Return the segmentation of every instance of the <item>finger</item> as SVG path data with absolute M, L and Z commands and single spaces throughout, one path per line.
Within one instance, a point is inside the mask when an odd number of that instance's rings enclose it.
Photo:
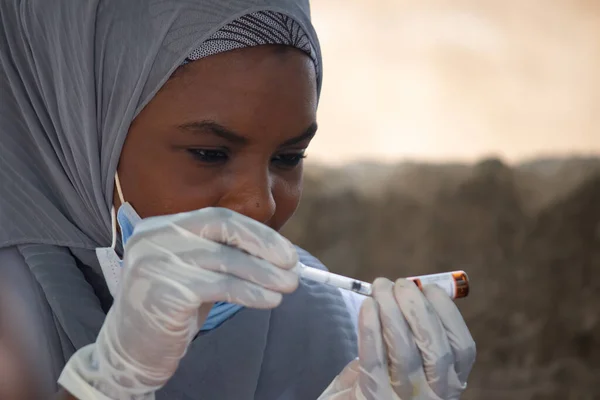
M 269 290 L 250 282 L 244 281 L 231 277 L 225 277 L 210 289 L 206 288 L 206 296 L 209 301 L 219 301 L 236 304 L 246 307 L 261 309 L 269 309 L 277 307 L 282 302 L 282 295 L 277 292 Z
M 393 391 L 402 399 L 411 399 L 417 387 L 426 382 L 423 372 L 423 366 L 420 353 L 415 343 L 410 327 L 406 321 L 394 297 L 394 285 L 390 280 L 383 278 L 377 278 L 372 285 L 373 293 L 373 298 L 377 301 L 384 339 L 387 349 L 389 361 L 389 372 Z
M 231 275 L 244 280 L 251 282 L 268 289 L 282 293 L 291 293 L 298 287 L 299 281 L 299 276 L 296 270 L 286 270 L 279 268 L 267 261 L 253 256 L 235 248 L 229 247 L 225 245 L 218 245 L 213 250 L 196 249 L 186 253 L 181 253 L 177 255 L 182 261 L 194 268 L 200 268 Z
M 359 337 L 359 366 L 360 372 L 355 390 L 359 391 L 356 395 L 357 398 L 368 400 L 392 399 L 393 393 L 390 383 L 390 379 L 387 367 L 387 358 L 385 346 L 382 335 L 376 302 L 371 298 L 366 298 L 363 303 L 360 310 L 358 327 Z
M 148 218 L 143 220 L 136 226 L 134 234 L 130 240 L 134 239 L 136 235 L 153 236 L 158 241 L 171 243 L 185 237 L 192 242 L 197 238 L 201 238 L 235 247 L 259 258 L 264 259 L 281 268 L 288 269 L 295 267 L 298 261 L 298 255 L 293 245 L 285 238 L 274 230 L 259 222 L 228 209 L 211 207 L 193 211 L 171 215 Z
M 198 272 L 204 270 L 229 274 L 278 292 L 287 293 L 293 292 L 298 287 L 299 277 L 296 270 L 285 270 L 277 267 L 265 260 L 255 257 L 235 248 L 224 245 L 199 237 L 174 240 L 170 243 L 164 243 L 156 237 L 151 238 L 139 237 L 128 250 L 127 263 L 132 269 L 134 265 L 141 265 L 148 264 L 150 259 L 154 262 L 159 259 L 172 264 L 171 266 L 167 265 L 162 273 L 169 272 L 163 279 L 169 279 L 178 281 L 182 283 L 203 279 L 203 275 Z
M 349 399 L 349 394 L 359 375 L 359 360 L 355 359 L 349 363 L 335 379 L 331 383 L 327 388 L 320 396 L 317 400 L 334 400 Z
M 282 299 L 282 294 L 265 288 L 254 283 L 225 274 L 197 267 L 194 271 L 179 259 L 159 258 L 154 257 L 151 263 L 147 263 L 141 268 L 130 268 L 126 273 L 126 278 L 135 283 L 128 294 L 130 303 L 143 310 L 144 299 L 149 295 L 137 293 L 137 291 L 149 292 L 160 289 L 160 293 L 153 293 L 152 297 L 161 301 L 170 311 L 174 315 L 173 320 L 186 322 L 186 316 L 197 312 L 197 308 L 204 303 L 220 301 L 237 304 L 252 308 L 268 309 L 278 306 Z M 155 286 L 156 281 L 162 283 Z
M 394 294 L 397 302 L 412 332 L 415 342 L 421 353 L 424 371 L 430 388 L 436 395 L 444 399 L 448 397 L 448 377 L 454 363 L 453 356 L 444 328 L 432 306 L 413 282 L 403 279 L 398 279 L 394 286 Z
M 446 331 L 447 337 L 454 356 L 455 370 L 462 385 L 466 385 L 468 377 L 476 358 L 476 346 L 471 334 L 459 310 L 456 305 L 452 300 L 443 290 L 436 286 L 432 285 L 423 287 L 423 293 L 434 309 Z
M 355 383 L 359 375 L 360 369 L 359 359 L 357 358 L 349 363 L 344 369 L 337 377 L 338 384 L 337 388 L 339 391 L 344 390 L 350 389 Z
M 193 335 L 196 335 L 199 330 L 201 329 L 205 322 L 210 312 L 214 305 L 214 303 L 204 303 L 197 309 L 196 320 L 196 328 L 193 333 Z M 190 342 L 193 338 L 193 336 L 190 340 Z

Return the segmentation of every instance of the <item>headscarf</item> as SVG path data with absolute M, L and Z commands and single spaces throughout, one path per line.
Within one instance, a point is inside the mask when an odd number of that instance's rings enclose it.
M 68 358 L 73 351 L 93 341 L 105 317 L 99 299 L 106 288 L 93 283 L 102 277 L 93 249 L 109 245 L 111 241 L 110 209 L 113 201 L 114 177 L 122 147 L 131 122 L 180 65 L 217 52 L 269 42 L 259 30 L 242 45 L 221 27 L 233 27 L 248 18 L 260 24 L 263 18 L 281 18 L 301 30 L 294 45 L 311 55 L 317 69 L 317 88 L 320 93 L 322 76 L 320 48 L 310 18 L 308 0 L 81 0 L 77 1 L 47 0 L 42 1 L 2 0 L 0 7 L 0 248 L 16 245 L 39 283 L 53 312 L 63 353 Z
M 206 49 L 207 39 L 225 25 L 245 15 L 261 11 L 273 11 L 289 17 L 301 27 L 313 51 L 316 63 L 321 66 L 319 45 L 310 21 L 308 0 L 263 0 L 259 1 L 209 0 L 186 1 L 168 0 L 87 0 L 75 1 L 47 0 L 41 1 L 5 0 L 0 3 L 0 183 L 0 247 L 29 243 L 48 244 L 89 250 L 106 245 L 111 241 L 110 208 L 113 199 L 114 177 L 121 150 L 131 122 L 156 93 L 177 67 L 190 57 L 201 57 Z M 319 72 L 318 87 L 320 91 L 321 76 Z

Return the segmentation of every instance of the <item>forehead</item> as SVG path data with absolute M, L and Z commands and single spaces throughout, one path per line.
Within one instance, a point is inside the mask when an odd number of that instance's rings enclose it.
M 224 52 L 192 62 L 182 67 L 177 72 L 158 93 L 150 104 L 155 114 L 164 120 L 172 120 L 178 124 L 199 119 L 213 120 L 243 130 L 258 128 L 262 125 L 277 129 L 277 124 L 282 129 L 287 129 L 292 125 L 298 125 L 301 131 L 315 119 L 317 103 L 317 86 L 315 67 L 309 56 L 302 52 L 293 48 L 282 46 L 267 45 Z
M 259 46 L 237 49 L 213 55 L 189 63 L 177 69 L 166 85 L 179 85 L 177 90 L 182 91 L 182 87 L 201 86 L 208 88 L 217 86 L 222 87 L 232 84 L 242 84 L 249 89 L 258 86 L 264 86 L 270 82 L 275 83 L 282 78 L 291 78 L 290 85 L 302 81 L 316 88 L 316 73 L 315 66 L 310 57 L 301 51 L 292 47 L 280 45 L 263 45 Z

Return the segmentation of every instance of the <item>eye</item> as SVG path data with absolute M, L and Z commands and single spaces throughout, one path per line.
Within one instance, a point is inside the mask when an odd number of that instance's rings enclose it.
M 197 160 L 204 163 L 208 163 L 213 164 L 225 162 L 228 158 L 228 154 L 224 151 L 220 150 L 208 149 L 187 149 L 188 152 Z
M 277 166 L 281 168 L 287 169 L 291 169 L 299 165 L 304 158 L 306 158 L 306 155 L 304 151 L 297 153 L 293 153 L 281 154 L 276 156 L 272 158 L 272 162 Z

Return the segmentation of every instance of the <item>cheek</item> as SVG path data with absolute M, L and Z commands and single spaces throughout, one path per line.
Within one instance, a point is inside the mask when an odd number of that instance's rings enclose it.
M 303 185 L 302 173 L 300 171 L 299 174 L 295 179 L 276 179 L 273 186 L 272 192 L 276 207 L 276 211 L 271 225 L 276 231 L 282 228 L 294 214 L 299 204 L 302 195 Z

